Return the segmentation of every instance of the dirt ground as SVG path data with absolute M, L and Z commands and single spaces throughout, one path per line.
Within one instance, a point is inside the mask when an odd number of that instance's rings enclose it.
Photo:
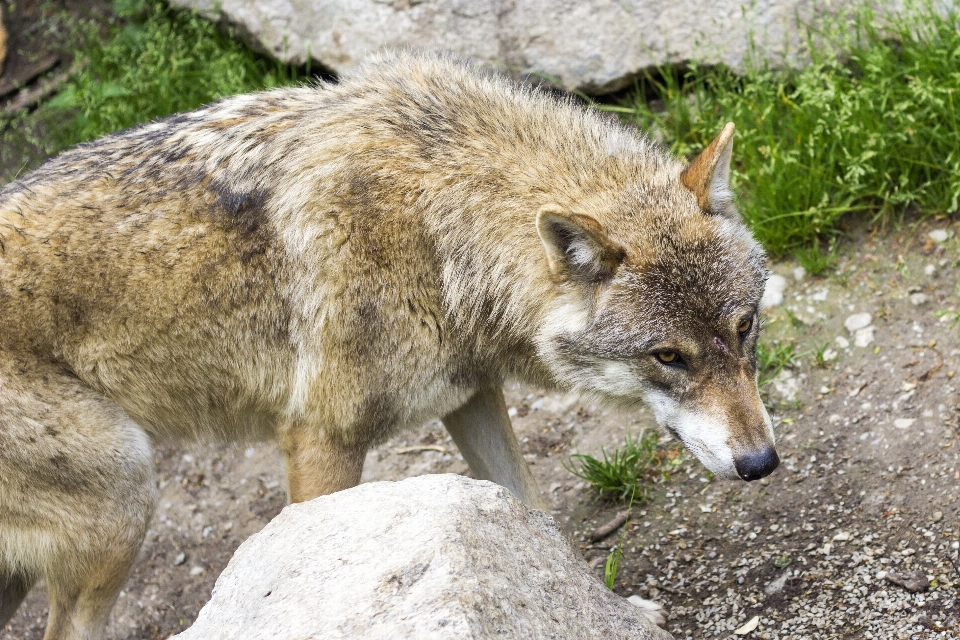
M 652 501 L 635 507 L 626 526 L 624 551 L 615 591 L 659 600 L 669 611 L 668 629 L 679 638 L 725 637 L 756 615 L 761 619 L 749 638 L 958 638 L 958 631 L 960 436 L 956 371 L 960 365 L 960 326 L 956 326 L 960 225 L 939 222 L 849 243 L 827 276 L 795 278 L 795 264 L 774 264 L 773 271 L 786 277 L 785 301 L 765 312 L 766 341 L 795 341 L 799 360 L 764 389 L 773 408 L 782 466 L 761 482 L 709 481 L 702 466 L 688 455 L 666 483 L 656 484 Z M 236 547 L 283 509 L 285 498 L 280 457 L 271 445 L 162 447 L 156 453 L 160 504 L 139 559 L 115 609 L 108 633 L 110 639 L 164 638 L 190 625 Z M 551 497 L 554 515 L 602 577 L 602 562 L 620 534 L 589 544 L 590 534 L 624 507 L 603 502 L 564 467 L 572 452 L 598 453 L 622 444 L 626 433 L 654 427 L 649 412 L 615 413 L 582 404 L 577 398 L 511 385 L 506 390 L 517 433 L 542 489 Z M 467 468 L 439 423 L 433 422 L 397 437 L 368 454 L 363 481 L 396 480 L 425 473 L 465 473 Z M 40 585 L 0 636 L 6 640 L 41 639 L 46 613 L 46 595 Z M 914 594 L 886 577 L 916 570 L 929 588 Z M 861 312 L 871 316 L 858 347 L 844 322 Z M 952 236 L 939 244 L 927 235 L 936 230 Z M 814 354 L 825 346 L 826 361 L 822 367 Z

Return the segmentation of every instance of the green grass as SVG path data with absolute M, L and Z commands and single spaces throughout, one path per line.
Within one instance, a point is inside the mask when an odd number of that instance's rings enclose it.
M 823 271 L 832 260 L 820 256 L 823 246 L 840 233 L 844 215 L 864 216 L 874 223 L 897 222 L 904 213 L 943 214 L 957 211 L 960 190 L 960 10 L 942 5 L 942 14 L 928 6 L 915 4 L 898 16 L 878 16 L 865 8 L 833 24 L 829 31 L 811 34 L 812 63 L 798 70 L 776 70 L 755 64 L 740 77 L 727 69 L 693 66 L 683 73 L 669 70 L 643 78 L 622 107 L 608 107 L 663 140 L 674 152 L 692 157 L 706 146 L 728 120 L 736 123 L 734 182 L 738 190 L 745 219 L 760 240 L 774 255 L 797 254 L 809 272 Z
M 177 112 L 190 110 L 225 96 L 269 88 L 302 80 L 308 76 L 262 57 L 196 14 L 174 10 L 158 0 L 116 0 L 114 7 L 119 22 L 109 26 L 92 20 L 75 24 L 67 37 L 75 39 L 78 59 L 83 61 L 56 95 L 33 111 L 16 114 L 1 122 L 0 159 L 5 167 L 20 164 L 13 159 L 23 157 L 17 172 L 27 169 L 43 158 L 81 142 Z
M 680 452 L 676 449 L 667 449 L 658 447 L 658 436 L 655 430 L 642 432 L 638 437 L 628 433 L 623 446 L 617 448 L 610 454 L 605 449 L 601 449 L 602 460 L 586 454 L 575 454 L 571 456 L 570 471 L 599 491 L 600 496 L 622 501 L 631 498 L 631 504 L 635 501 L 641 502 L 648 499 L 650 486 L 657 480 L 667 476 L 670 469 L 678 465 L 682 460 Z
M 757 346 L 757 355 L 759 375 L 758 386 L 762 388 L 774 380 L 784 368 L 793 365 L 796 359 L 794 343 L 790 342 L 784 343 L 773 342 L 769 345 L 761 340 Z

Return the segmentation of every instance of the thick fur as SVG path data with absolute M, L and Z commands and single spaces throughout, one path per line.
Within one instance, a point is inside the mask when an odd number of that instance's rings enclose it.
M 143 536 L 153 505 L 149 439 L 275 439 L 286 454 L 291 500 L 306 499 L 357 484 L 365 450 L 405 427 L 442 415 L 478 475 L 500 481 L 535 507 L 541 503 L 512 434 L 498 386 L 509 377 L 626 406 L 643 400 L 717 474 L 733 477 L 735 456 L 772 444 L 772 432 L 755 387 L 756 322 L 741 336 L 742 318 L 755 318 L 765 279 L 765 258 L 726 199 L 707 207 L 703 189 L 726 194 L 715 166 L 729 166 L 729 144 L 681 178 L 685 166 L 636 133 L 594 112 L 439 56 L 402 54 L 381 57 L 341 83 L 240 96 L 80 146 L 0 191 L 0 590 L 0 614 L 6 614 L 26 585 L 45 575 L 52 599 L 47 638 L 97 638 Z M 686 369 L 656 359 L 665 350 L 681 353 Z

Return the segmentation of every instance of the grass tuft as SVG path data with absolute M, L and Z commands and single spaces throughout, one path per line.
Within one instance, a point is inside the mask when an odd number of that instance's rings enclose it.
M 762 341 L 757 344 L 757 355 L 759 375 L 758 386 L 762 388 L 774 380 L 785 367 L 793 366 L 796 360 L 794 343 L 790 342 L 781 344 L 776 342 L 769 346 Z
M 740 77 L 726 68 L 692 66 L 685 72 L 666 70 L 644 77 L 622 107 L 612 108 L 662 140 L 675 152 L 691 157 L 702 150 L 729 120 L 737 125 L 733 181 L 742 198 L 744 217 L 762 243 L 776 256 L 796 252 L 809 273 L 821 271 L 830 265 L 829 249 L 823 259 L 821 245 L 839 234 L 841 218 L 852 213 L 878 222 L 894 222 L 915 209 L 927 214 L 956 212 L 960 203 L 960 9 L 947 3 L 912 2 L 900 13 L 880 15 L 866 7 L 836 21 L 827 31 L 810 34 L 811 63 L 801 69 L 781 70 L 755 65 Z
M 667 477 L 670 469 L 680 464 L 682 460 L 679 450 L 658 447 L 658 434 L 653 430 L 643 432 L 638 437 L 628 433 L 623 446 L 616 449 L 610 455 L 605 449 L 601 450 L 602 460 L 586 454 L 575 454 L 571 456 L 572 465 L 568 469 L 575 475 L 585 481 L 599 491 L 601 496 L 623 501 L 631 497 L 631 505 L 635 501 L 641 502 L 650 498 L 650 485 L 657 480 Z
M 68 37 L 75 39 L 79 63 L 61 90 L 34 111 L 15 114 L 0 121 L 1 141 L 0 162 L 5 168 L 14 165 L 17 173 L 30 168 L 42 159 L 76 144 L 177 112 L 191 110 L 225 96 L 266 89 L 303 80 L 309 75 L 264 58 L 196 14 L 172 9 L 160 0 L 115 0 L 114 9 L 118 24 L 108 25 L 92 20 L 75 24 Z

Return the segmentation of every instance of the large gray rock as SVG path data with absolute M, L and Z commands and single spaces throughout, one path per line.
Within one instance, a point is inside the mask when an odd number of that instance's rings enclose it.
M 240 28 L 254 46 L 286 62 L 303 63 L 310 57 L 339 73 L 350 70 L 367 55 L 383 48 L 408 47 L 448 51 L 500 65 L 516 72 L 542 74 L 562 87 L 600 94 L 626 86 L 640 71 L 661 64 L 693 60 L 741 67 L 752 39 L 763 57 L 778 62 L 800 46 L 797 19 L 816 22 L 817 0 L 549 0 L 174 0 L 172 4 L 190 8 Z M 834 0 L 828 3 L 832 11 L 860 0 Z
M 483 639 L 490 638 L 667 639 L 672 637 L 649 622 L 639 609 L 606 589 L 560 535 L 552 518 L 540 511 L 529 511 L 506 490 L 494 484 L 453 475 L 429 475 L 397 482 L 372 483 L 289 507 L 261 531 L 242 544 L 218 580 L 212 596 L 193 626 L 175 638 L 179 640 L 214 640 L 232 638 L 247 640 L 352 639 Z

